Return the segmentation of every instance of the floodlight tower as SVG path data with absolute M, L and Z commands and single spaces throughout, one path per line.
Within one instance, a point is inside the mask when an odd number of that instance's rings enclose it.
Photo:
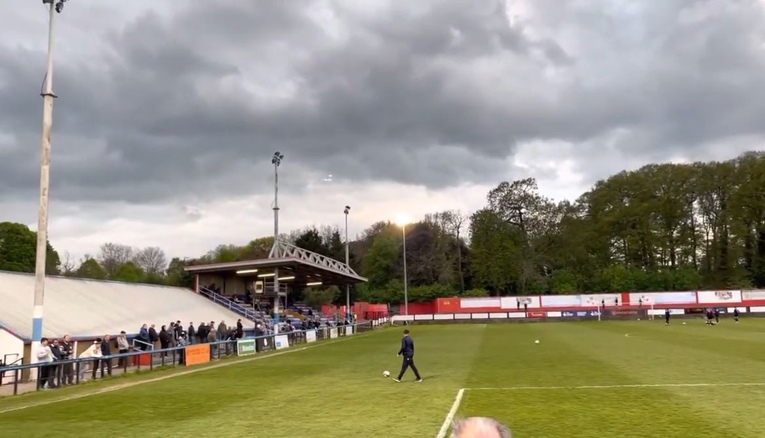
M 274 241 L 271 252 L 270 257 L 278 259 L 281 255 L 279 239 L 279 217 L 278 194 L 278 169 L 285 156 L 277 150 L 273 155 L 271 163 L 274 165 L 274 199 L 273 203 L 274 221 Z M 276 296 L 273 309 L 274 327 L 274 332 L 279 334 L 279 311 L 280 298 L 279 279 L 279 271 L 277 266 L 274 271 L 274 289 Z
M 396 223 L 402 228 L 403 250 L 403 265 L 404 299 L 404 303 L 405 307 L 404 314 L 409 316 L 408 309 L 408 283 L 407 262 L 406 239 L 406 227 L 410 221 L 408 216 L 404 214 L 399 214 L 396 219 Z
M 351 207 L 346 205 L 344 210 L 345 220 L 345 262 L 348 267 L 349 265 L 349 250 L 348 227 L 348 217 Z M 351 313 L 350 306 L 350 285 L 346 282 L 346 313 L 347 315 Z
M 62 12 L 66 0 L 43 0 L 42 4 L 47 5 L 49 15 L 48 36 L 47 66 L 44 85 L 41 94 L 43 98 L 43 116 L 41 148 L 38 220 L 36 250 L 35 275 L 33 316 L 31 359 L 32 364 L 37 362 L 37 353 L 42 337 L 46 267 L 47 259 L 47 231 L 50 177 L 51 135 L 54 98 L 58 97 L 53 92 L 53 65 L 54 29 L 55 15 Z M 32 369 L 34 374 L 36 369 Z

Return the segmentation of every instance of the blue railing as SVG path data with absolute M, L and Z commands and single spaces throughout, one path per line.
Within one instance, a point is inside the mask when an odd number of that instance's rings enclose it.
M 199 286 L 199 293 L 204 296 L 210 299 L 214 302 L 225 307 L 234 312 L 250 320 L 254 321 L 256 317 L 254 310 L 245 307 L 215 293 L 209 289 L 203 286 Z
M 40 390 L 47 383 L 53 382 L 54 386 L 64 385 L 75 385 L 82 382 L 85 374 L 91 374 L 94 379 L 98 377 L 99 369 L 101 378 L 111 375 L 110 371 L 117 369 L 123 372 L 147 370 L 152 371 L 157 367 L 184 366 L 185 346 L 143 351 L 134 351 L 122 354 L 115 354 L 99 358 L 81 358 L 58 361 L 46 365 L 34 364 L 23 364 L 0 367 L 0 382 L 3 376 L 13 376 L 13 382 L 6 385 L 13 385 L 13 396 L 17 394 L 32 370 L 38 370 L 38 377 L 34 390 Z M 316 330 L 304 330 L 256 337 L 252 336 L 242 339 L 255 340 L 257 353 L 273 350 L 276 344 L 276 336 L 286 336 L 290 345 L 309 342 L 306 336 L 307 332 L 315 332 L 317 340 L 345 336 L 347 326 L 338 326 L 333 336 L 330 327 L 321 328 Z M 210 360 L 237 355 L 237 340 L 228 340 L 207 343 L 210 347 Z M 381 326 L 385 321 L 369 321 L 353 325 L 353 333 L 368 331 Z M 49 377 L 44 381 L 40 378 L 43 368 Z M 191 344 L 192 347 L 200 344 Z

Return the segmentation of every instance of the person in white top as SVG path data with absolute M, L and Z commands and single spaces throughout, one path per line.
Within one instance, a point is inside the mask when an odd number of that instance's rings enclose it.
M 90 371 L 95 371 L 95 364 L 102 356 L 100 344 L 100 340 L 95 340 L 91 346 L 78 356 L 78 358 L 83 359 L 94 359 L 91 361 L 83 362 L 80 366 L 80 380 L 85 382 L 85 374 Z
M 49 365 L 54 361 L 54 357 L 51 351 L 48 338 L 42 338 L 40 345 L 36 353 L 37 361 L 40 365 L 38 375 L 38 384 L 41 388 L 54 389 L 54 377 L 53 368 Z

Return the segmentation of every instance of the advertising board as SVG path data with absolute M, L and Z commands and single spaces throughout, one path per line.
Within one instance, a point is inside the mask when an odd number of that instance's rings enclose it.
M 316 330 L 311 330 L 306 332 L 306 342 L 309 343 L 316 342 L 317 340 L 317 335 Z
M 185 347 L 185 365 L 189 366 L 206 363 L 210 362 L 210 344 L 204 343 L 206 344 L 198 344 L 190 345 Z
M 274 341 L 276 350 L 288 348 L 289 346 L 289 340 L 287 335 L 276 335 Z
M 507 297 L 503 297 L 500 299 L 501 309 L 523 309 L 525 308 L 534 309 L 541 307 L 540 300 L 540 296 L 509 296 Z
M 459 300 L 461 309 L 492 308 L 500 308 L 501 304 L 501 298 L 463 298 Z
M 255 339 L 242 339 L 237 341 L 237 356 L 243 356 L 252 355 L 256 353 Z
M 592 294 L 590 295 L 581 295 L 580 298 L 581 305 L 587 307 L 594 307 L 601 306 L 603 303 L 607 306 L 613 306 L 618 304 L 621 298 L 621 294 Z
M 541 298 L 541 307 L 577 307 L 581 305 L 581 299 L 579 295 L 543 295 Z
M 697 293 L 697 299 L 699 304 L 725 304 L 740 303 L 742 298 L 740 290 L 734 290 L 732 291 L 701 291 Z
M 652 293 L 638 292 L 629 294 L 630 302 L 631 305 L 635 305 L 642 304 L 648 306 L 654 304 L 695 304 L 697 301 L 696 291 L 687 291 L 685 292 L 660 292 Z

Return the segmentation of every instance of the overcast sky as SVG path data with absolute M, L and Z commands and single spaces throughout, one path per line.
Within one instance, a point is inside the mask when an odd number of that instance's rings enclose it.
M 197 256 L 221 243 L 240 243 L 272 233 L 273 151 L 286 155 L 280 171 L 282 227 L 285 231 L 313 224 L 343 224 L 343 206 L 351 205 L 350 229 L 353 236 L 378 219 L 393 219 L 401 211 L 416 219 L 424 213 L 448 209 L 476 210 L 484 205 L 486 192 L 501 181 L 535 176 L 546 196 L 573 199 L 602 177 L 651 162 L 726 159 L 746 150 L 760 149 L 765 135 L 765 14 L 762 2 L 754 0 L 519 0 L 508 2 L 493 0 L 213 0 L 72 0 L 56 18 L 53 151 L 49 237 L 56 248 L 79 257 L 110 241 L 137 246 L 161 246 L 171 256 Z M 48 14 L 39 0 L 4 0 L 0 20 L 0 219 L 36 225 L 42 102 L 39 94 L 44 75 Z

